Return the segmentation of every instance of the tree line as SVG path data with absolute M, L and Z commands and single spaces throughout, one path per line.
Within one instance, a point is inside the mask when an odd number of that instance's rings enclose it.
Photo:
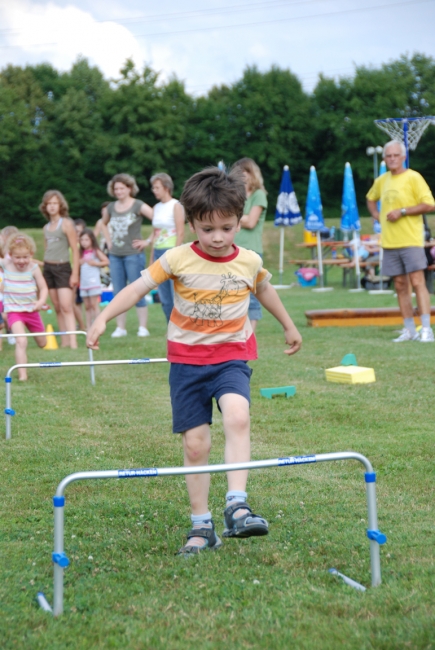
M 422 54 L 406 56 L 377 68 L 357 66 L 354 76 L 335 80 L 321 75 L 312 93 L 305 92 L 298 78 L 289 70 L 272 67 L 267 73 L 249 66 L 237 83 L 212 88 L 206 96 L 195 98 L 187 93 L 182 82 L 175 77 L 161 83 L 158 73 L 147 66 L 139 71 L 131 61 L 126 62 L 117 80 L 109 81 L 85 59 L 79 59 L 68 72 L 59 72 L 49 64 L 21 67 L 9 65 L 0 72 L 0 225 L 39 226 L 44 222 L 37 208 L 45 190 L 55 187 L 64 193 L 70 205 L 71 216 L 93 223 L 98 218 L 101 201 L 107 200 L 105 186 L 113 174 L 121 172 L 133 173 L 141 190 L 140 199 L 153 202 L 148 180 L 154 172 L 165 171 L 174 179 L 176 197 L 189 176 L 203 167 L 223 160 L 229 165 L 245 155 L 254 158 L 263 172 L 272 212 L 278 191 L 283 166 L 288 163 L 300 205 L 304 207 L 310 165 L 316 165 L 324 205 L 327 213 L 339 215 L 345 161 L 351 162 L 360 207 L 364 206 L 364 197 L 373 180 L 373 160 L 366 155 L 366 147 L 385 143 L 389 137 L 375 127 L 372 120 L 387 117 L 416 117 L 435 113 L 435 60 Z M 435 170 L 432 164 L 435 128 L 429 127 L 415 152 L 411 152 L 411 166 L 420 171 L 435 191 Z

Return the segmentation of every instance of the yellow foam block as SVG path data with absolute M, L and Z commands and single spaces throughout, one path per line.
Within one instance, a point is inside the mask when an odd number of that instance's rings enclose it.
M 362 383 L 372 383 L 376 381 L 374 369 L 370 368 L 355 366 L 339 366 L 325 370 L 326 380 L 331 382 L 351 384 Z

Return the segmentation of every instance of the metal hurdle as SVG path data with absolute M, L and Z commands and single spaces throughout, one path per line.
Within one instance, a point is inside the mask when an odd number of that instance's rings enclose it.
M 5 414 L 6 428 L 6 439 L 11 439 L 11 420 L 15 413 L 11 404 L 11 386 L 12 380 L 11 373 L 18 368 L 53 368 L 66 367 L 85 366 L 120 365 L 130 364 L 131 365 L 139 365 L 143 364 L 167 362 L 167 358 L 157 358 L 155 359 L 146 358 L 142 359 L 120 360 L 91 361 L 65 362 L 48 362 L 24 364 L 17 364 L 9 368 L 6 374 L 5 380 L 6 384 L 6 406 L 4 410 Z M 93 351 L 89 349 L 90 354 Z
M 376 475 L 370 462 L 367 458 L 355 451 L 284 457 L 274 459 L 233 464 L 223 464 L 195 467 L 151 468 L 78 472 L 65 477 L 59 484 L 53 498 L 54 508 L 54 549 L 52 556 L 54 566 L 53 599 L 53 613 L 55 617 L 63 613 L 63 584 L 64 570 L 70 563 L 64 549 L 64 525 L 65 489 L 69 484 L 79 480 L 98 479 L 145 478 L 180 475 L 208 473 L 220 473 L 230 471 L 299 465 L 322 462 L 344 460 L 356 460 L 363 464 L 365 470 L 365 476 L 368 516 L 368 523 L 367 536 L 370 541 L 371 583 L 373 587 L 381 584 L 380 554 L 379 545 L 386 543 L 386 536 L 378 530 L 376 498 Z M 47 611 L 52 611 L 50 606 L 40 591 L 37 598 L 41 606 Z
M 25 333 L 3 334 L 0 335 L 0 339 L 8 338 L 12 335 L 14 338 L 21 337 L 49 336 L 63 336 L 73 334 L 77 335 L 82 335 L 87 336 L 87 332 L 83 331 L 64 331 L 60 332 L 48 332 Z M 95 386 L 95 371 L 93 366 L 90 366 L 90 370 L 91 384 Z M 93 351 L 88 347 L 89 357 L 89 361 L 92 362 L 93 360 Z

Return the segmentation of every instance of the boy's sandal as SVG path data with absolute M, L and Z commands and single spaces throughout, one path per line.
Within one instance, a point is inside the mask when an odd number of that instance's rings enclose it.
M 245 502 L 237 502 L 228 506 L 224 512 L 224 519 L 226 527 L 223 533 L 223 537 L 236 537 L 245 538 L 253 536 L 263 536 L 268 534 L 268 522 L 263 518 L 253 513 L 249 505 Z M 234 513 L 241 509 L 249 511 L 238 518 L 234 518 Z
M 212 528 L 192 528 L 187 535 L 187 543 L 182 547 L 179 550 L 176 554 L 186 556 L 195 555 L 206 549 L 212 550 L 216 550 L 222 546 L 222 542 L 216 533 L 213 524 Z M 196 537 L 203 538 L 205 543 L 201 546 L 189 544 L 189 540 Z

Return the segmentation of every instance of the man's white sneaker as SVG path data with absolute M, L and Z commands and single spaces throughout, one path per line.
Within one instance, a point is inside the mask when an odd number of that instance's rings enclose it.
M 434 336 L 433 330 L 429 327 L 425 328 L 423 326 L 420 332 L 420 341 L 423 342 L 434 342 L 435 339 Z
M 117 327 L 111 335 L 112 338 L 118 338 L 122 337 L 127 336 L 127 330 Z
M 147 328 L 140 326 L 138 330 L 137 336 L 140 337 L 146 337 L 150 336 L 150 334 Z
M 399 337 L 396 338 L 392 340 L 397 343 L 399 342 L 412 341 L 416 341 L 420 340 L 420 333 L 418 332 L 414 333 L 416 334 L 411 334 L 411 332 L 406 328 L 404 328 L 401 333 Z
M 16 338 L 12 336 L 8 336 L 7 339 L 9 345 L 15 345 L 16 343 Z

